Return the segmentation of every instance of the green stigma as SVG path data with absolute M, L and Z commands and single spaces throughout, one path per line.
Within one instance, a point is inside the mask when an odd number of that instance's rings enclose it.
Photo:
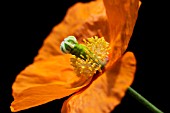
M 108 53 L 109 47 L 109 43 L 105 41 L 105 40 L 103 37 L 99 38 L 97 36 L 90 38 L 84 39 L 84 44 L 79 44 L 74 36 L 68 36 L 68 37 L 64 39 L 64 40 L 61 44 L 60 48 L 62 52 L 68 54 L 72 54 L 73 56 L 70 61 L 75 70 L 77 74 L 82 74 L 88 76 L 90 75 L 91 76 L 97 72 L 97 71 L 101 72 L 107 62 L 109 51 Z

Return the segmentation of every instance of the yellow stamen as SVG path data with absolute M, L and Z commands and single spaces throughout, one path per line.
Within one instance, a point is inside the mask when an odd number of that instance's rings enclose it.
M 73 56 L 70 61 L 71 61 L 71 65 L 74 67 L 75 71 L 79 77 L 80 76 L 82 75 L 88 78 L 89 77 L 93 76 L 97 71 L 102 72 L 102 71 L 101 67 L 104 65 L 100 63 L 106 63 L 106 59 L 108 58 L 109 48 L 109 43 L 105 41 L 104 37 L 98 38 L 96 35 L 95 37 L 87 38 L 88 39 L 83 39 L 84 43 L 84 44 L 87 48 L 89 50 L 85 51 L 86 55 L 85 54 L 86 59 L 80 59 L 85 57 L 82 55 L 79 56 L 82 58 L 76 57 L 74 54 Z

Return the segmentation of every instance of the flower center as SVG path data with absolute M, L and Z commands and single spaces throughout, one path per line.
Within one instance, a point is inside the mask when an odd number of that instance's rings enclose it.
M 71 63 L 71 64 L 74 68 L 74 69 L 78 76 L 85 75 L 83 76 L 89 77 L 95 75 L 97 71 L 101 72 L 108 60 L 108 56 L 109 52 L 108 52 L 110 48 L 109 47 L 109 43 L 105 41 L 104 37 L 99 38 L 96 36 L 82 40 L 84 41 L 84 44 L 79 44 L 74 36 L 68 36 L 68 37 L 64 39 L 64 40 L 61 44 L 60 48 L 62 52 L 68 54 L 72 54 L 72 58 L 70 59 Z

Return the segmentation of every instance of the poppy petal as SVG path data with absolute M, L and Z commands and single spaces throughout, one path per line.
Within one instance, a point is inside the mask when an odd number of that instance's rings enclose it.
M 92 1 L 87 3 L 83 3 L 79 2 L 70 7 L 67 12 L 63 20 L 58 25 L 54 26 L 54 27 L 51 32 L 47 37 L 44 42 L 42 47 L 41 48 L 38 53 L 40 53 L 35 57 L 35 61 L 36 60 L 48 59 L 50 56 L 61 55 L 62 53 L 60 50 L 60 45 L 63 40 L 70 35 L 71 35 L 75 36 L 78 40 L 79 43 L 81 43 L 84 38 L 88 38 L 96 35 L 100 37 L 103 36 L 105 37 L 106 41 L 108 41 L 109 33 L 109 29 L 107 20 L 104 6 L 102 0 L 97 0 L 99 1 Z
M 109 62 L 111 66 L 123 53 L 124 53 L 127 47 L 133 31 L 137 18 L 138 14 L 139 4 L 140 3 L 139 0 L 103 0 L 105 8 L 106 8 L 106 13 L 108 18 L 110 34 L 110 42 L 109 40 L 112 49 L 110 53 L 111 54 L 110 57 L 111 57 L 110 60 L 112 62 Z
M 129 52 L 127 52 L 121 59 L 116 62 L 114 66 L 110 70 L 106 70 L 103 74 L 96 79 L 86 88 L 84 88 L 77 93 L 73 94 L 70 98 L 65 101 L 62 108 L 62 113 L 88 113 L 86 112 L 93 113 L 108 113 L 112 111 L 115 107 L 117 105 L 121 102 L 121 100 L 125 94 L 126 91 L 129 86 L 131 85 L 134 78 L 134 74 L 136 69 L 136 61 L 134 56 L 133 53 Z
M 11 105 L 11 110 L 14 112 L 18 111 L 32 107 L 46 103 L 55 99 L 57 99 L 62 98 L 71 94 L 77 91 L 91 82 L 91 78 L 87 80 L 85 77 L 81 76 L 80 77 L 75 74 L 73 70 L 73 68 L 70 64 L 70 55 L 57 55 L 59 56 L 49 58 L 49 59 L 41 61 L 38 61 L 30 65 L 23 70 L 17 77 L 12 87 L 14 100 Z

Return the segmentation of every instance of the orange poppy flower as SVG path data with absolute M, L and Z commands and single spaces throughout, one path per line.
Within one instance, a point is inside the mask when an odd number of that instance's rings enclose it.
M 78 112 L 79 113 L 89 112 L 94 113 L 100 113 L 109 112 L 113 110 L 121 101 L 127 89 L 131 84 L 134 78 L 134 74 L 136 69 L 136 61 L 134 56 L 132 52 L 128 52 L 124 53 L 128 45 L 137 17 L 139 5 L 139 0 L 98 0 L 85 3 L 77 3 L 70 8 L 67 13 L 63 21 L 59 24 L 55 26 L 49 35 L 44 42 L 42 48 L 40 49 L 38 54 L 35 58 L 33 63 L 27 67 L 17 75 L 16 79 L 12 86 L 13 92 L 14 101 L 12 102 L 10 107 L 12 112 L 16 112 L 22 110 L 41 105 L 56 99 L 60 99 L 67 96 L 71 96 L 64 102 L 61 112 L 66 113 Z M 109 60 L 105 67 L 104 71 L 93 80 L 93 75 L 87 79 L 82 76 L 77 76 L 75 72 L 73 67 L 70 62 L 71 55 L 67 54 L 63 54 L 60 49 L 60 45 L 64 38 L 70 35 L 73 35 L 78 38 L 77 40 L 81 43 L 84 38 L 95 36 L 104 37 L 106 41 L 110 43 L 111 50 L 109 54 Z

